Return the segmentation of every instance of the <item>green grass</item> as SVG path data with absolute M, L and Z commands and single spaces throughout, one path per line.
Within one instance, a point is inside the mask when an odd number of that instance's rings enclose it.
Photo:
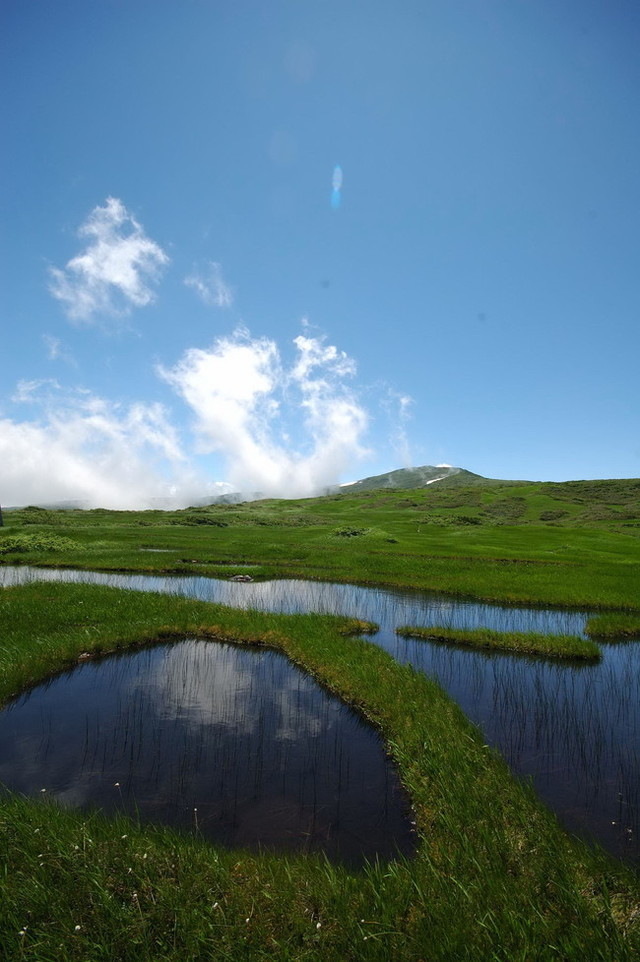
M 612 641 L 628 638 L 640 639 L 640 615 L 616 613 L 608 613 L 592 617 L 587 622 L 585 631 L 591 637 Z
M 57 556 L 62 552 L 66 552 L 76 550 L 80 547 L 79 543 L 68 538 L 44 531 L 39 533 L 29 532 L 25 533 L 21 532 L 15 536 L 5 535 L 0 540 L 0 555 L 16 554 L 21 555 L 33 552 L 55 552 Z
M 165 512 L 51 511 L 35 508 L 6 512 L 6 528 L 0 532 L 0 562 L 73 566 L 99 569 L 191 573 L 224 576 L 242 572 L 247 564 L 259 565 L 253 577 L 299 577 L 433 590 L 490 601 L 640 611 L 640 513 L 639 480 L 601 482 L 482 484 L 408 491 L 379 490 L 294 501 L 265 501 Z M 139 550 L 145 547 L 162 548 L 160 553 Z
M 515 781 L 504 764 L 434 681 L 395 661 L 379 647 L 349 634 L 360 627 L 348 620 L 316 615 L 280 616 L 238 611 L 191 600 L 84 585 L 36 583 L 0 592 L 0 701 L 76 663 L 81 652 L 98 653 L 184 635 L 269 645 L 281 650 L 380 729 L 412 799 L 420 845 L 417 857 L 351 872 L 320 857 L 260 855 L 217 848 L 192 837 L 119 819 L 84 814 L 9 795 L 0 800 L 0 945 L 6 959 L 159 962 L 166 960 L 361 960 L 405 962 L 449 960 L 633 960 L 640 951 L 640 883 L 633 871 L 565 834 L 527 786 Z
M 576 635 L 548 635 L 532 632 L 502 632 L 484 628 L 474 629 L 457 629 L 435 626 L 428 628 L 403 626 L 396 629 L 396 633 L 402 636 L 436 642 L 460 645 L 475 648 L 540 656 L 557 659 L 599 660 L 601 656 L 600 650 L 595 643 Z
M 189 636 L 274 646 L 354 707 L 381 731 L 413 801 L 421 849 L 415 859 L 371 866 L 356 874 L 317 857 L 259 855 L 213 848 L 194 837 L 7 795 L 0 800 L 0 958 L 82 962 L 256 959 L 399 962 L 450 960 L 632 960 L 640 955 L 640 883 L 636 873 L 564 834 L 527 786 L 515 781 L 502 761 L 433 681 L 398 663 L 376 646 L 347 634 L 372 627 L 318 615 L 288 617 L 237 611 L 185 599 L 82 585 L 36 584 L 0 591 L 0 702 L 76 663 L 81 652 L 104 653 L 158 640 Z M 600 608 L 604 613 L 589 623 L 594 638 L 636 637 L 640 617 L 640 481 L 624 480 L 565 484 L 479 482 L 407 491 L 380 490 L 293 501 L 268 501 L 166 512 L 51 511 L 35 508 L 6 512 L 0 536 L 0 563 L 228 576 L 249 571 L 254 578 L 298 577 L 435 590 L 493 601 Z

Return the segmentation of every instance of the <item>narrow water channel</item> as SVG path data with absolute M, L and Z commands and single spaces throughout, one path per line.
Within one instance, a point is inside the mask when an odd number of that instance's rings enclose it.
M 443 595 L 298 581 L 278 581 L 242 584 L 200 577 L 168 577 L 0 567 L 0 585 L 39 579 L 89 582 L 133 589 L 167 592 L 245 608 L 283 612 L 319 611 L 346 615 L 378 623 L 381 630 L 370 638 L 397 658 L 436 678 L 472 721 L 480 726 L 488 743 L 499 749 L 517 776 L 531 779 L 541 799 L 552 808 L 567 828 L 597 842 L 624 860 L 640 865 L 640 643 L 603 644 L 603 660 L 597 665 L 566 664 L 528 657 L 485 653 L 399 638 L 394 631 L 400 624 L 476 627 L 555 633 L 583 633 L 587 613 L 573 610 L 509 607 L 454 599 Z

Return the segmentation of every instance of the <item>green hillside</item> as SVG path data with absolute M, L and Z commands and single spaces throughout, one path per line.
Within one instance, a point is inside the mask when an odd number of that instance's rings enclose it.
M 296 500 L 267 500 L 195 507 L 177 511 L 53 511 L 34 507 L 8 512 L 0 536 L 0 562 L 74 566 L 107 570 L 129 570 L 229 576 L 242 573 L 252 564 L 254 578 L 295 577 L 430 589 L 494 600 L 640 609 L 640 479 L 580 481 L 562 483 L 461 481 L 456 473 L 448 485 L 443 481 L 412 489 L 386 487 L 359 489 L 352 485 L 328 496 Z
M 422 488 L 433 484 L 444 485 L 471 483 L 475 481 L 489 481 L 481 476 L 460 468 L 442 465 L 438 466 L 425 465 L 419 467 L 405 468 L 370 477 L 342 486 L 343 490 L 354 492 L 383 489 L 398 489 L 402 490 Z

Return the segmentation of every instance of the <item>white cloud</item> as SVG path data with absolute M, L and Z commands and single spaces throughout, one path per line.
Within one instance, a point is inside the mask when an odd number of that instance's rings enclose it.
M 190 348 L 173 369 L 158 368 L 159 373 L 185 400 L 193 411 L 201 450 L 221 452 L 226 460 L 228 479 L 236 488 L 246 493 L 257 492 L 274 496 L 307 496 L 337 482 L 342 472 L 365 454 L 360 442 L 368 423 L 367 414 L 342 380 L 356 371 L 353 361 L 333 346 L 326 346 L 321 339 L 301 336 L 293 341 L 299 356 L 289 368 L 283 365 L 276 343 L 266 338 L 252 339 L 246 331 L 240 330 L 231 336 L 218 338 L 210 349 Z M 305 435 L 297 450 L 289 439 L 289 425 L 293 426 Z
M 42 337 L 47 349 L 48 358 L 51 360 L 56 360 L 60 355 L 61 351 L 60 340 L 50 335 L 44 334 Z
M 217 262 L 210 262 L 204 274 L 195 272 L 183 280 L 186 285 L 195 290 L 205 304 L 226 308 L 231 306 L 233 302 L 233 291 L 223 279 L 221 265 Z
M 51 335 L 43 334 L 42 339 L 46 348 L 48 359 L 52 361 L 61 360 L 74 367 L 77 367 L 77 363 L 72 355 L 66 351 L 60 339 Z
M 24 379 L 20 380 L 17 385 L 14 393 L 10 399 L 15 403 L 32 403 L 39 400 L 42 387 L 48 387 L 55 390 L 59 389 L 60 385 L 55 379 L 46 378 L 44 379 L 28 380 Z
M 141 307 L 153 302 L 153 292 L 149 284 L 156 279 L 162 267 L 168 263 L 169 258 L 159 246 L 146 235 L 143 229 L 118 198 L 108 197 L 104 207 L 96 206 L 79 230 L 79 236 L 89 238 L 86 249 L 67 263 L 65 269 L 51 268 L 50 293 L 64 304 L 67 315 L 73 320 L 91 322 L 95 315 L 121 315 L 129 313 L 131 307 Z
M 326 386 L 326 382 L 311 382 L 308 376 L 312 369 L 325 367 L 341 377 L 355 374 L 356 368 L 355 362 L 343 352 L 337 350 L 335 346 L 330 345 L 325 347 L 322 339 L 301 335 L 293 339 L 300 355 L 293 368 L 292 375 L 293 379 L 313 385 L 317 389 L 321 384 Z
M 16 398 L 40 405 L 39 416 L 27 421 L 0 418 L 0 463 L 2 467 L 2 500 L 4 504 L 48 503 L 63 500 L 80 500 L 95 506 L 118 508 L 150 507 L 154 498 L 174 497 L 178 503 L 185 504 L 208 493 L 207 486 L 195 473 L 186 458 L 176 433 L 162 405 L 137 403 L 127 407 L 109 402 L 85 391 L 64 395 L 55 381 L 23 382 L 18 386 Z M 209 486 L 210 493 L 219 493 L 215 486 Z
M 45 503 L 69 500 L 83 501 L 95 507 L 136 508 L 152 506 L 155 499 L 172 499 L 174 504 L 187 505 L 199 498 L 234 491 L 284 497 L 307 497 L 339 482 L 345 471 L 354 472 L 357 463 L 366 453 L 362 443 L 369 417 L 346 380 L 356 374 L 353 360 L 321 338 L 302 335 L 293 340 L 294 355 L 285 363 L 273 339 L 252 337 L 242 329 L 230 336 L 218 338 L 209 349 L 191 348 L 169 369 L 158 368 L 158 373 L 187 404 L 194 417 L 196 451 L 187 449 L 165 407 L 151 403 L 118 404 L 101 398 L 82 387 L 69 391 L 52 378 L 22 380 L 16 385 L 12 401 L 28 406 L 28 418 L 0 417 L 1 500 L 3 504 Z M 199 465 L 199 458 L 215 452 L 225 468 L 214 476 Z

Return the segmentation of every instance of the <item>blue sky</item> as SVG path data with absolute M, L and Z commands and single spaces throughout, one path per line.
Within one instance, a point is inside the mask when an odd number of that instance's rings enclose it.
M 293 496 L 409 464 L 454 464 L 490 477 L 556 480 L 640 475 L 638 380 L 640 153 L 640 13 L 632 0 L 458 0 L 387 2 L 179 0 L 7 1 L 2 6 L 2 232 L 1 310 L 4 348 L 0 382 L 0 501 L 6 504 L 77 498 L 111 506 L 131 507 L 170 494 L 183 501 L 230 487 Z M 335 166 L 343 171 L 339 206 L 331 203 Z

